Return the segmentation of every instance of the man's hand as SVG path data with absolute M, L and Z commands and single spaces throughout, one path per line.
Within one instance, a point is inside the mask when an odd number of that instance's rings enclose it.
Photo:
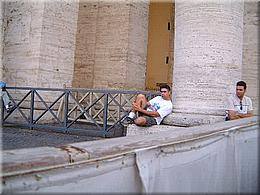
M 148 116 L 157 117 L 159 117 L 160 116 L 158 112 L 156 111 L 148 111 L 140 107 L 138 104 L 134 103 L 132 104 L 132 108 L 135 112 L 136 111 L 140 112 Z M 147 105 L 149 106 L 148 103 Z
M 136 111 L 142 112 L 143 109 L 136 103 L 134 102 L 133 101 L 132 108 L 135 112 Z

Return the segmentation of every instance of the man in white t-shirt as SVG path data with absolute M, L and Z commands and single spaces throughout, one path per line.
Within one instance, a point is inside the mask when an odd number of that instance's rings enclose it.
M 172 108 L 173 106 L 171 101 L 170 92 L 170 87 L 166 84 L 160 86 L 160 88 L 161 96 L 157 96 L 149 101 L 146 99 L 145 95 L 141 94 L 137 95 L 135 102 L 133 102 L 132 107 L 132 111 L 131 111 L 126 119 L 126 121 L 134 122 L 136 125 L 141 126 L 146 126 L 159 125 L 165 116 L 166 116 L 172 112 Z M 137 114 L 138 112 L 138 117 L 136 116 Z
M 245 82 L 243 81 L 238 81 L 236 87 L 236 94 L 231 95 L 228 99 L 227 103 L 227 112 L 226 110 L 227 115 L 226 120 L 232 120 L 242 118 L 249 117 L 253 116 L 253 108 L 251 99 L 249 97 L 245 96 L 246 89 L 247 87 Z

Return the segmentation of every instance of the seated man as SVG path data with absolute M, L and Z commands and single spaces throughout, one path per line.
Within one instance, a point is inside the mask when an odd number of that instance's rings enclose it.
M 146 98 L 143 94 L 141 94 L 137 95 L 135 102 L 133 102 L 132 107 L 132 111 L 131 111 L 126 119 L 125 123 L 134 123 L 139 126 L 146 126 L 159 125 L 165 116 L 166 116 L 172 112 L 172 104 L 170 94 L 170 87 L 165 84 L 160 86 L 160 88 L 161 96 L 157 96 L 149 101 Z
M 232 120 L 242 118 L 249 117 L 253 116 L 253 112 L 252 102 L 250 98 L 246 96 L 245 95 L 246 89 L 247 87 L 245 82 L 243 81 L 238 81 L 236 87 L 236 94 L 231 95 L 228 99 L 227 112 L 226 120 Z

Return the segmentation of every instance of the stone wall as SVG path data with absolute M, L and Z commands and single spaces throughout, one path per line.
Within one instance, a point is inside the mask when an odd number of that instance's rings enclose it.
M 242 75 L 242 79 L 245 80 L 248 86 L 246 95 L 252 98 L 254 110 L 254 114 L 258 113 L 259 98 L 259 80 L 258 76 L 259 56 L 259 8 L 259 2 L 253 1 L 246 1 L 244 5 L 244 22 L 243 45 L 243 58 Z
M 53 87 L 62 87 L 64 83 L 71 87 L 72 81 L 72 77 L 74 66 L 75 31 L 77 22 L 78 5 L 77 1 L 67 0 L 57 1 L 52 2 L 48 1 L 5 1 L 4 4 L 5 13 L 4 20 L 4 49 L 3 54 L 4 78 L 7 82 L 9 86 Z
M 148 26 L 148 1 L 139 1 L 137 2 L 129 0 L 124 2 L 113 2 L 106 1 L 98 3 L 82 1 L 80 3 L 77 34 L 77 42 L 75 58 L 75 67 L 73 81 L 73 87 L 102 88 L 131 89 L 144 89 L 145 85 L 146 57 L 146 53 Z

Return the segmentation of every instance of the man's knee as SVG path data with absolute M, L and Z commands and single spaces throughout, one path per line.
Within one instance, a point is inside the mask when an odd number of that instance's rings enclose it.
M 143 94 L 138 94 L 136 98 L 137 99 L 146 99 L 145 95 Z
M 143 117 L 139 117 L 134 120 L 134 121 L 136 125 L 142 126 L 146 125 L 146 119 Z

